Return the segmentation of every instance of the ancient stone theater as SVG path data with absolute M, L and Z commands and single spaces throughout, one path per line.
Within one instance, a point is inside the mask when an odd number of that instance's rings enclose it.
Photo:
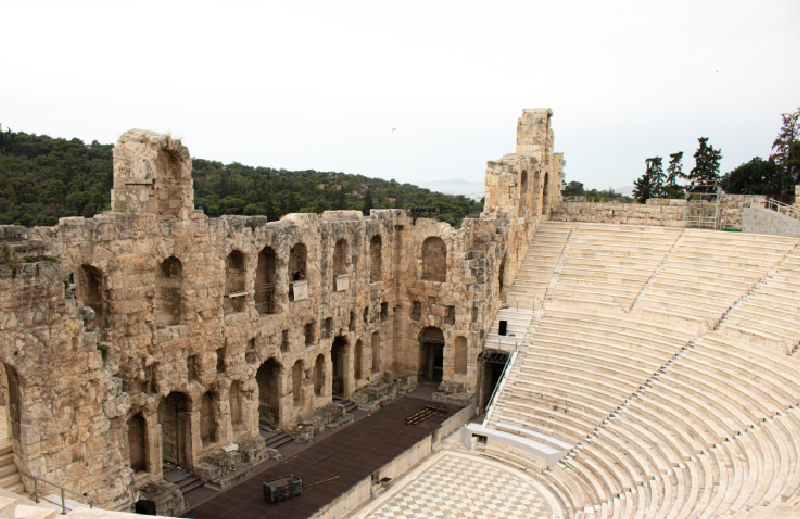
M 181 470 L 223 497 L 259 474 L 259 466 L 293 461 L 268 439 L 281 436 L 298 445 L 316 445 L 319 434 L 346 435 L 357 426 L 354 415 L 377 417 L 423 387 L 430 402 L 409 424 L 439 410 L 450 413 L 437 429 L 407 451 L 306 514 L 285 517 L 699 517 L 793 517 L 800 512 L 800 385 L 797 352 L 800 341 L 800 238 L 723 230 L 766 212 L 758 200 L 728 197 L 710 230 L 693 227 L 691 202 L 654 200 L 647 204 L 593 204 L 562 199 L 564 157 L 555 151 L 550 109 L 525 109 L 517 123 L 516 152 L 486 164 L 484 213 L 455 227 L 405 209 L 289 214 L 272 223 L 262 216 L 208 217 L 193 204 L 190 151 L 177 140 L 148 130 L 130 129 L 115 143 L 112 210 L 91 218 L 67 217 L 53 227 L 0 226 L 0 349 L 5 420 L 0 487 L 23 497 L 69 491 L 74 517 L 121 517 L 138 502 L 155 502 L 160 515 L 251 517 L 243 512 L 213 514 L 183 497 L 184 488 L 169 475 Z M 17 510 L 37 507 L 17 500 Z

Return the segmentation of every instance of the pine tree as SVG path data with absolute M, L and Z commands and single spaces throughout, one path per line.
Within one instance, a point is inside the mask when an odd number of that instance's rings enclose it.
M 662 161 L 661 157 L 657 156 L 654 158 L 646 159 L 646 166 L 650 184 L 650 197 L 657 198 L 662 198 L 664 195 L 664 186 L 665 176 L 662 167 Z
M 677 184 L 677 178 L 686 178 L 686 177 L 682 170 L 682 162 L 683 152 L 670 153 L 670 161 L 666 171 L 667 175 L 665 189 L 666 197 L 672 199 L 683 198 L 683 187 Z
M 722 156 L 720 150 L 707 145 L 708 137 L 700 137 L 698 150 L 694 153 L 695 165 L 692 169 L 688 177 L 691 182 L 690 191 L 702 193 L 709 193 L 714 191 L 712 185 L 717 184 L 719 176 L 720 162 Z
M 772 145 L 773 152 L 769 159 L 782 167 L 783 166 L 796 182 L 800 184 L 800 157 L 798 153 L 800 146 L 796 143 L 800 142 L 800 107 L 797 112 L 782 114 L 783 125 L 779 134 Z
M 368 188 L 365 194 L 363 203 L 363 207 L 362 211 L 365 216 L 369 216 L 370 212 L 373 207 L 372 198 L 372 194 L 371 189 Z
M 633 195 L 636 201 L 640 203 L 645 203 L 647 199 L 652 197 L 651 190 L 651 178 L 649 168 L 648 171 L 641 177 L 634 181 L 634 188 Z

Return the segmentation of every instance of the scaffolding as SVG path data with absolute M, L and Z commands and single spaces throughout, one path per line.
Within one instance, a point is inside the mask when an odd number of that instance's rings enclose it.
M 684 208 L 684 227 L 691 228 L 719 229 L 722 218 L 720 203 L 721 199 L 721 187 L 715 183 L 707 183 L 703 181 L 694 181 L 686 188 L 686 204 Z

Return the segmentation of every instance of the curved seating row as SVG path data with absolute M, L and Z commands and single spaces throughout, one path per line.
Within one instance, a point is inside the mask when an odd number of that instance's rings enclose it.
M 800 254 L 794 252 L 798 239 L 685 230 L 656 263 L 652 246 L 642 245 L 642 252 L 606 249 L 623 246 L 624 238 L 610 239 L 621 231 L 583 224 L 559 230 L 566 252 L 558 272 L 541 272 L 540 294 L 552 288 L 543 312 L 537 313 L 522 350 L 495 400 L 490 425 L 499 422 L 514 424 L 576 445 L 573 451 L 545 471 L 525 462 L 524 454 L 507 455 L 506 460 L 527 469 L 554 493 L 567 517 L 641 518 L 800 517 L 800 358 L 787 355 L 800 341 Z M 598 310 L 604 302 L 624 310 L 627 299 L 609 299 L 613 283 L 629 279 L 645 287 L 632 313 Z M 725 315 L 716 332 L 691 326 L 691 320 L 702 319 L 712 327 Z M 556 270 L 555 247 L 547 267 Z M 503 459 L 503 451 L 491 455 Z

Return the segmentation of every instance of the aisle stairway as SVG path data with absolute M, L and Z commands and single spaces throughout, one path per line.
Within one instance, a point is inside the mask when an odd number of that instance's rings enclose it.
M 506 304 L 511 307 L 529 310 L 540 309 L 553 275 L 571 232 L 574 224 L 553 222 L 544 222 L 538 229 L 517 274 L 514 284 L 509 290 L 506 296 Z
M 525 262 L 537 272 L 522 269 L 509 293 L 515 301 L 530 301 L 535 308 L 513 364 L 507 367 L 501 387 L 478 434 L 489 436 L 482 453 L 525 470 L 553 493 L 564 517 L 643 518 L 798 517 L 800 504 L 800 357 L 791 355 L 800 348 L 800 251 L 797 239 L 692 230 L 647 229 L 561 224 L 558 228 L 544 224 L 541 239 L 535 238 Z M 519 439 L 545 444 L 540 453 L 513 447 Z M 548 447 L 570 449 L 555 462 L 544 458 Z M 505 307 L 494 321 L 511 320 L 516 311 Z M 512 328 L 517 336 L 527 315 Z
M 17 493 L 24 493 L 24 486 L 18 473 L 16 465 L 14 463 L 14 455 L 12 449 L 12 442 L 8 439 L 0 440 L 0 488 Z

